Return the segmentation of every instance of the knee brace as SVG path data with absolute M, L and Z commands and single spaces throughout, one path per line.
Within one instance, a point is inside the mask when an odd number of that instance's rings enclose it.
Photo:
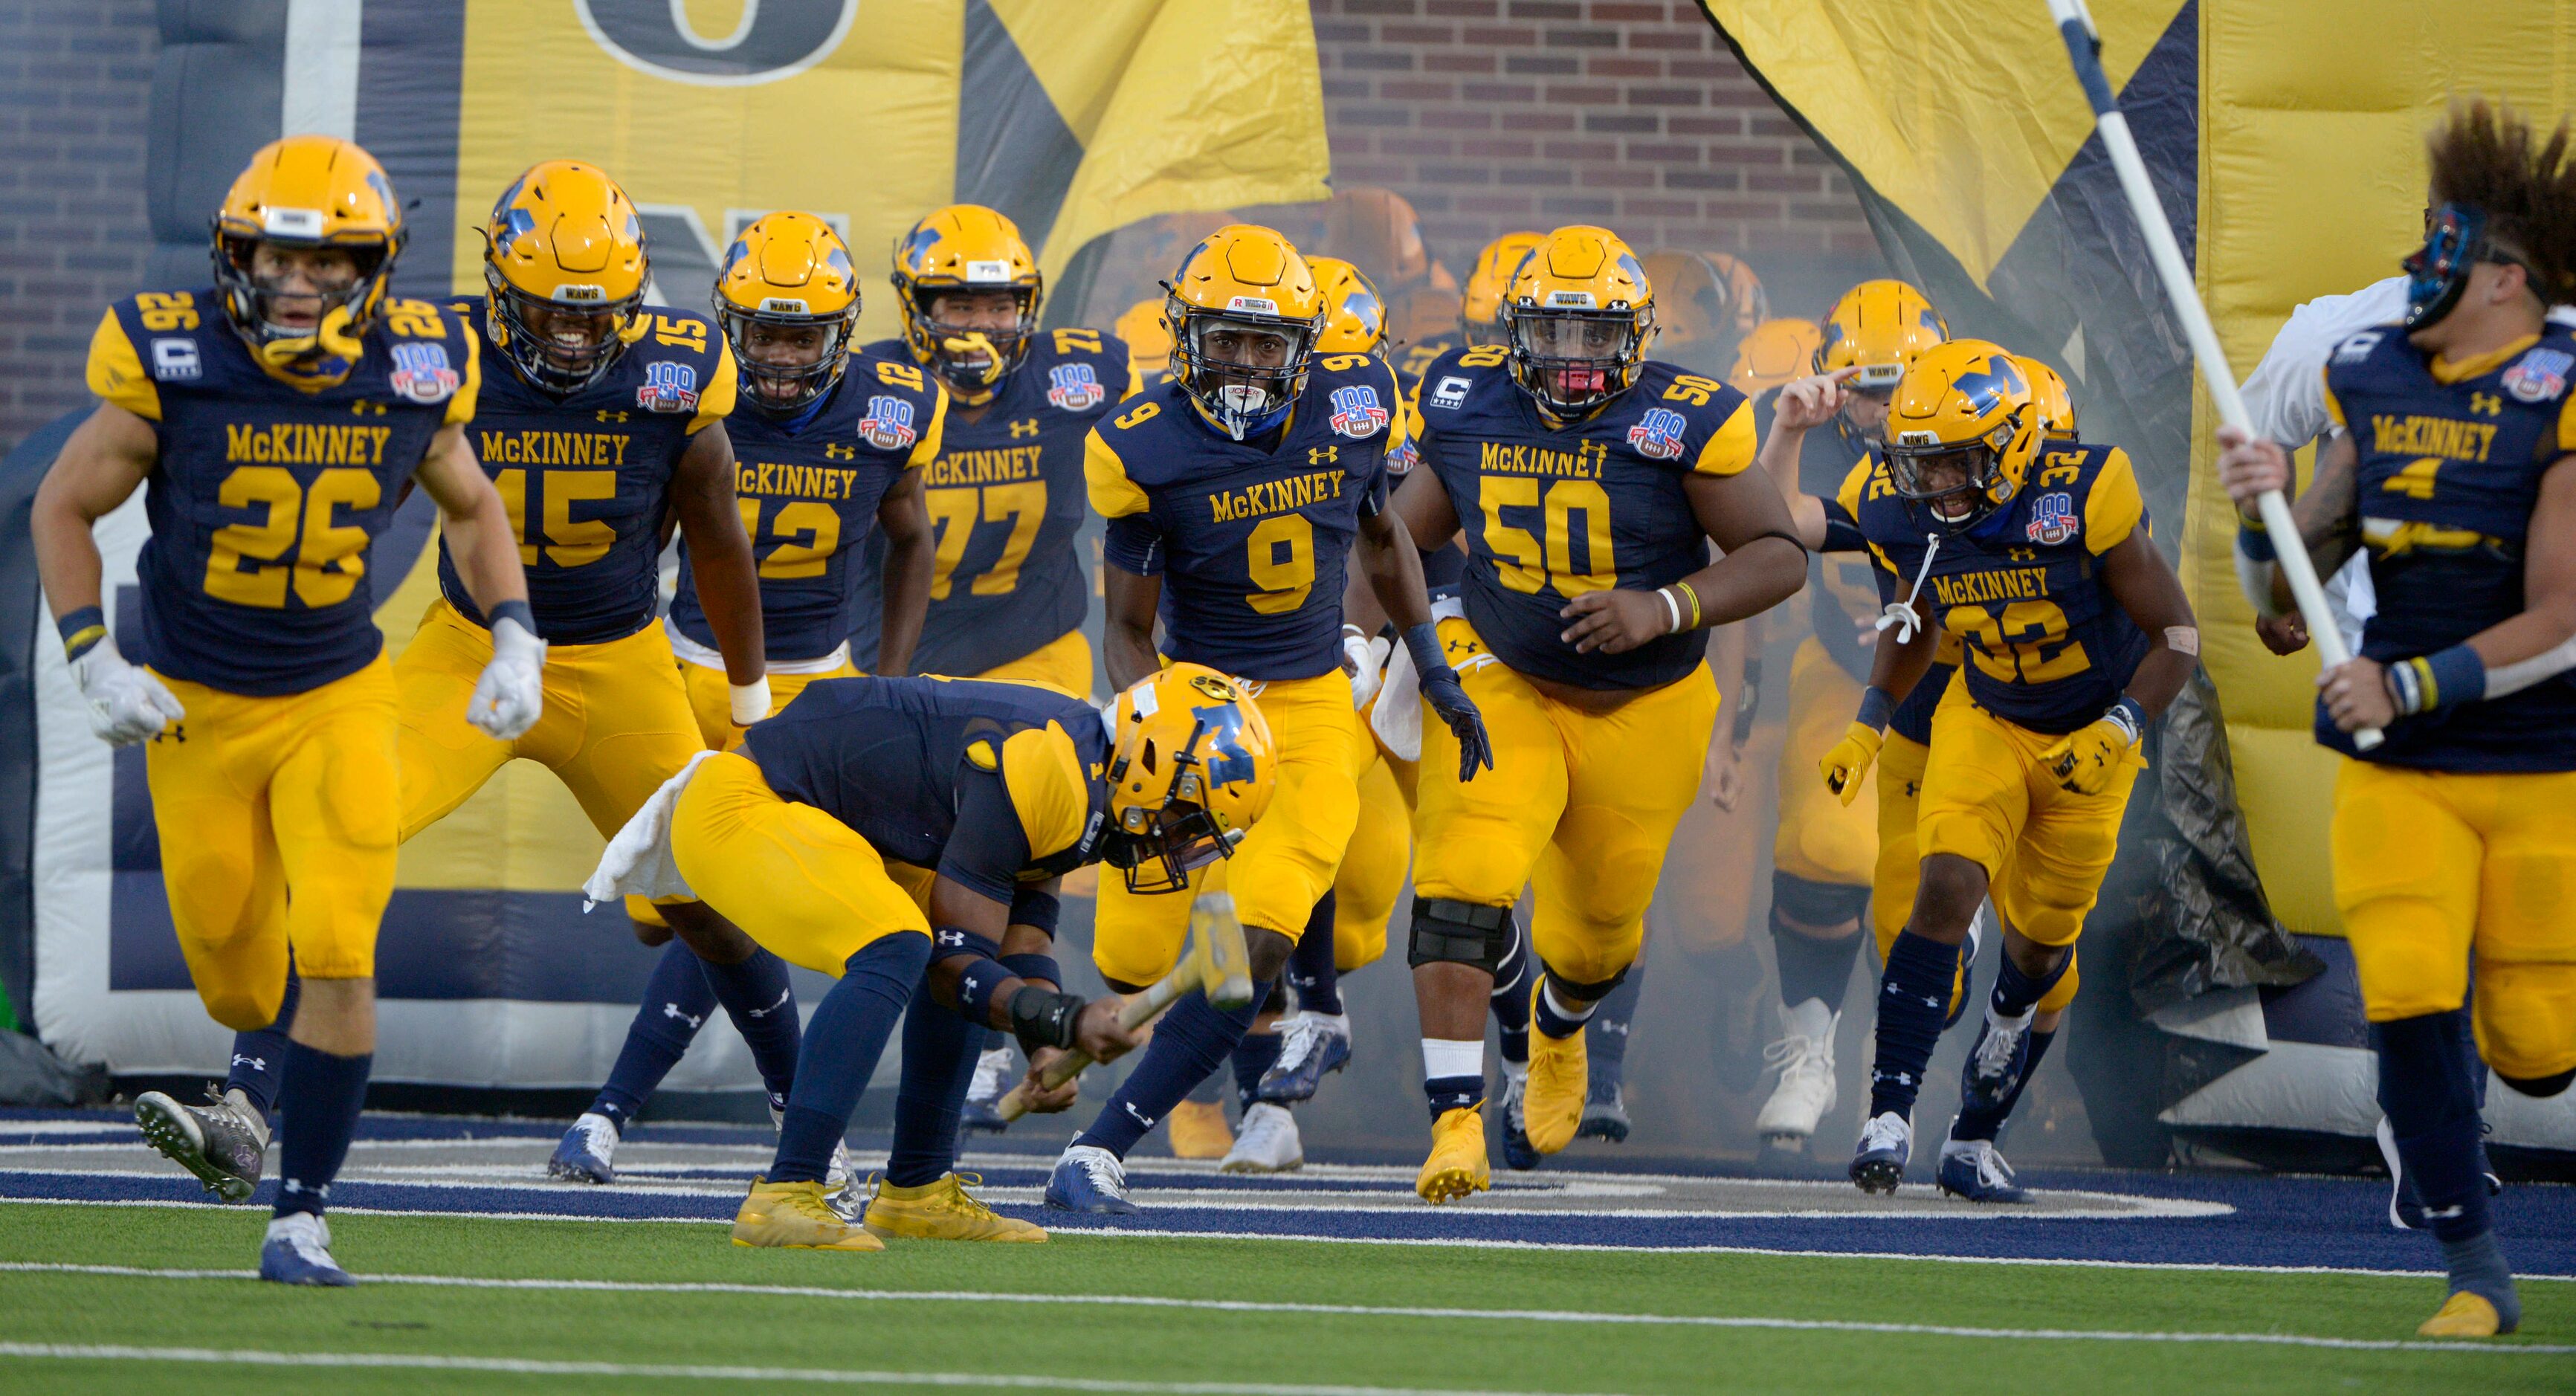
M 1869 886 L 1818 882 L 1775 869 L 1770 923 L 1775 934 L 1795 928 L 1783 928 L 1783 919 L 1800 927 L 1823 929 L 1857 921 L 1866 913 L 1871 893 Z
M 1489 906 L 1444 899 L 1417 899 L 1414 906 L 1408 953 L 1408 966 L 1417 968 L 1428 963 L 1455 963 L 1469 966 L 1490 974 L 1496 973 L 1513 942 L 1512 909 L 1508 906 Z
M 1548 981 L 1569 996 L 1586 1001 L 1597 1001 L 1604 998 L 1626 980 L 1635 963 L 1625 965 L 1607 979 L 1590 983 L 1577 981 L 1541 960 L 1541 968 Z

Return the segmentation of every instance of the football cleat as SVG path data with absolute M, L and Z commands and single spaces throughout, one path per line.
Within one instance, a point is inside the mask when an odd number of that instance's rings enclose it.
M 188 1106 L 159 1091 L 144 1092 L 135 1102 L 136 1121 L 145 1139 L 159 1152 L 195 1175 L 209 1191 L 232 1203 L 249 1200 L 261 1177 L 269 1134 L 265 1120 L 240 1090 L 219 1093 L 211 1085 L 206 1106 Z
M 922 1239 L 1035 1243 L 1047 1241 L 1049 1235 L 1035 1224 L 998 1214 L 965 1191 L 968 1180 L 980 1185 L 980 1177 L 952 1172 L 929 1184 L 906 1188 L 879 1181 L 874 1198 L 865 1206 L 865 1229 L 881 1237 L 898 1236 Z
M 1347 1015 L 1329 1015 L 1301 1011 L 1285 1023 L 1280 1057 L 1261 1078 L 1256 1089 L 1258 1100 L 1283 1104 L 1313 1098 L 1324 1075 L 1344 1069 L 1351 1057 L 1351 1035 Z
M 1559 1152 L 1574 1139 L 1588 1091 L 1588 1053 L 1585 1033 L 1580 1030 L 1565 1038 L 1554 1037 L 1537 1027 L 1534 1007 L 1527 1086 L 1522 1104 L 1527 1133 L 1533 1148 L 1542 1155 Z M 1532 989 L 1533 1001 L 1545 990 L 1546 976 L 1539 975 Z
M 772 1183 L 756 1175 L 730 1232 L 733 1245 L 746 1247 L 816 1249 L 847 1251 L 881 1251 L 884 1247 L 882 1240 L 835 1209 L 823 1183 L 811 1181 Z
M 2428 1223 L 2422 1199 L 2413 1179 L 2404 1169 L 2390 1122 L 2382 1115 L 2376 1127 L 2375 1136 L 2391 1179 L 2391 1194 L 2388 1216 L 2391 1228 L 2405 1230 L 2426 1230 Z M 2477 1145 L 2477 1164 L 2490 1198 L 2500 1194 L 2504 1185 L 2488 1158 L 2482 1138 Z
M 259 1277 L 263 1281 L 321 1287 L 350 1287 L 358 1281 L 341 1267 L 329 1253 L 330 1237 L 326 1220 L 314 1213 L 294 1212 L 270 1221 L 261 1251 Z
M 1438 1205 L 1489 1189 L 1491 1176 L 1481 1105 L 1445 1111 L 1434 1124 L 1434 1144 L 1417 1177 L 1417 1193 L 1427 1202 Z
M 1264 1101 L 1255 1103 L 1246 1110 L 1235 1142 L 1219 1164 L 1220 1171 L 1231 1173 L 1275 1173 L 1293 1171 L 1303 1166 L 1303 1156 L 1299 1133 L 1293 1114 L 1284 1106 Z
M 1971 1202 L 2013 1204 L 2029 1202 L 2028 1191 L 2014 1184 L 2014 1172 L 1990 1140 L 1944 1140 L 1941 1150 L 1937 1182 L 1940 1191 Z
M 868 1200 L 862 1189 L 862 1181 L 854 1175 L 845 1140 L 836 1140 L 827 1166 L 822 1188 L 831 1208 L 846 1221 L 857 1224 Z M 774 1127 L 783 1128 L 783 1109 L 773 1103 L 770 1110 Z
M 1517 1074 L 1507 1071 L 1502 1104 L 1503 1125 L 1503 1155 L 1507 1167 L 1515 1171 L 1529 1171 L 1539 1167 L 1540 1155 L 1529 1141 L 1525 1115 L 1526 1072 Z
M 2025 1014 L 2018 1026 L 2001 1023 L 1989 1016 L 1983 1020 L 1969 1053 L 1961 1079 L 1962 1107 L 1988 1112 L 1999 1111 L 2021 1083 L 2029 1064 L 2030 1026 L 2034 1015 Z
M 1014 1058 L 1011 1047 L 1006 1044 L 980 1053 L 959 1122 L 963 1130 L 1007 1131 L 1009 1122 L 999 1114 L 998 1104 L 1012 1083 Z
M 1099 1146 L 1071 1145 L 1053 1167 L 1043 1198 L 1045 1206 L 1056 1209 L 1107 1215 L 1133 1215 L 1139 1210 L 1128 1198 L 1122 1160 Z
M 1783 1006 L 1780 1011 L 1784 1036 L 1764 1049 L 1764 1061 L 1780 1070 L 1777 1084 L 1758 1114 L 1754 1129 L 1774 1146 L 1792 1150 L 1802 1149 L 1826 1113 L 1833 1109 L 1838 1096 L 1833 1053 L 1834 1036 L 1840 1014 L 1826 1010 L 1823 1001 L 1812 999 L 1795 1007 Z
M 2485 1297 L 2468 1290 L 2460 1290 L 2450 1294 L 2441 1308 L 2418 1327 L 2417 1334 L 2423 1337 L 2489 1337 L 2512 1331 L 2502 1324 L 2497 1308 Z
M 1595 1089 L 1589 1092 L 1576 1132 L 1576 1137 L 1594 1137 L 1615 1143 L 1624 1142 L 1630 1133 L 1631 1121 L 1625 1108 L 1622 1088 L 1612 1083 L 1605 1090 Z
M 606 1116 L 595 1112 L 584 1112 L 564 1135 L 546 1164 L 547 1176 L 561 1180 L 605 1185 L 614 1181 L 613 1156 L 621 1137 L 614 1122 Z
M 1200 1160 L 1224 1158 L 1232 1149 L 1235 1140 L 1220 1103 L 1185 1100 L 1172 1108 L 1167 1118 L 1170 1147 L 1175 1158 Z
M 1911 1123 L 1903 1116 L 1891 1111 L 1879 1114 L 1865 1123 L 1849 1169 L 1850 1179 L 1866 1193 L 1893 1193 L 1902 1180 L 1912 1147 Z

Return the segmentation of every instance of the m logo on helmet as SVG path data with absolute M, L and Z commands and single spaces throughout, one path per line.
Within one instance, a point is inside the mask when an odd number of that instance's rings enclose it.
M 1278 305 L 1275 300 L 1243 295 L 1235 295 L 1230 298 L 1227 308 L 1233 311 L 1241 311 L 1275 315 L 1279 313 Z
M 1256 777 L 1255 762 L 1242 743 L 1243 717 L 1236 702 L 1228 701 L 1214 706 L 1191 708 L 1192 717 L 1206 730 L 1205 768 L 1210 785 L 1222 785 L 1253 781 Z
M 1961 375 L 1953 381 L 1953 387 L 1967 402 L 1975 415 L 1981 417 L 2001 407 L 2011 392 L 2028 392 L 2027 380 L 2018 368 L 2004 358 L 1991 358 L 1985 371 Z

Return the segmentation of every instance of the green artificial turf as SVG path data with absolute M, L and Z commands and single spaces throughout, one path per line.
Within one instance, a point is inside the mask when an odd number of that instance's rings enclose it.
M 1570 1323 L 1534 1319 L 1291 1313 L 981 1301 L 953 1293 L 1221 1298 L 1292 1303 L 1914 1323 L 1985 1329 L 2294 1334 L 2351 1339 L 2406 1339 L 2440 1297 L 2431 1279 L 1677 1253 L 1525 1250 L 1064 1235 L 1041 1247 L 894 1241 L 883 1254 L 753 1251 L 729 1246 L 719 1225 L 352 1216 L 335 1222 L 335 1254 L 356 1273 L 951 1292 L 952 1298 L 856 1300 L 789 1294 L 463 1288 L 377 1282 L 351 1291 L 296 1291 L 239 1280 L 0 1271 L 0 1342 L 458 1356 L 681 1366 L 854 1370 L 1180 1383 L 1557 1392 L 1846 1391 L 2107 1393 L 2352 1390 L 2565 1391 L 2576 1388 L 2576 1356 L 2436 1353 L 2199 1343 Z M 709 1383 L 672 1377 L 138 1363 L 0 1356 L 0 1390 L 336 1391 L 656 1389 Z M 240 1270 L 255 1262 L 260 1211 L 0 1203 L 0 1261 Z M 2525 1285 L 2525 1342 L 2576 1342 L 2576 1284 Z

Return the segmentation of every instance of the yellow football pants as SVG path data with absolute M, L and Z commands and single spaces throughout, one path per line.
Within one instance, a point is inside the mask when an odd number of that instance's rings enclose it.
M 1820 642 L 1810 636 L 1798 645 L 1792 663 L 1788 702 L 1788 728 L 1779 766 L 1779 822 L 1774 841 L 1774 865 L 1780 871 L 1811 882 L 1848 886 L 1871 885 L 1881 823 L 1875 786 L 1866 784 L 1849 807 L 1816 777 L 1820 762 L 1849 729 L 1864 689 L 1833 661 Z
M 1445 724 L 1426 713 L 1417 788 L 1419 817 L 1415 896 L 1495 906 L 1513 906 L 1527 884 L 1536 892 L 1530 941 L 1547 967 L 1570 984 L 1608 981 L 1634 961 L 1671 835 L 1696 794 L 1720 701 L 1707 666 L 1606 713 L 1585 712 L 1547 697 L 1488 652 L 1467 620 L 1442 621 L 1441 637 L 1494 742 L 1495 768 L 1463 783 L 1458 775 L 1459 745 Z
M 673 861 L 696 895 L 761 945 L 792 963 L 838 978 L 851 955 L 884 936 L 904 932 L 929 935 L 928 919 L 912 895 L 889 874 L 883 857 L 860 835 L 818 808 L 783 799 L 770 788 L 756 763 L 737 753 L 725 753 L 701 764 L 674 807 L 671 830 Z
M 740 748 L 747 728 L 733 724 L 731 712 L 731 685 L 725 671 L 685 661 L 676 661 L 699 734 L 705 748 L 729 752 Z M 782 710 L 807 686 L 820 680 L 860 676 L 860 670 L 846 662 L 831 671 L 811 674 L 768 672 L 771 700 L 770 716 Z
M 657 627 L 605 644 L 550 646 L 543 674 L 543 715 L 514 743 L 497 742 L 466 722 L 467 703 L 492 650 L 488 632 L 468 622 L 443 599 L 434 603 L 393 669 L 401 703 L 402 835 L 406 840 L 456 809 L 511 758 L 528 758 L 555 771 L 603 837 L 612 837 L 656 789 L 707 744 L 666 640 Z
M 1083 631 L 1075 629 L 1022 657 L 970 677 L 981 680 L 1043 683 L 1077 697 L 1089 698 L 1093 689 L 1093 651 Z
M 1410 811 L 1389 762 L 1381 756 L 1371 764 L 1359 781 L 1359 818 L 1332 885 L 1335 896 L 1334 942 L 1336 970 L 1346 973 L 1375 962 L 1384 955 L 1390 918 L 1404 885 L 1411 854 Z
M 1337 668 L 1319 677 L 1261 684 L 1255 699 L 1269 729 L 1279 769 L 1271 804 L 1234 853 L 1196 875 L 1190 893 L 1140 895 L 1127 891 L 1122 876 L 1101 877 L 1094 940 L 1094 962 L 1106 978 L 1128 984 L 1149 984 L 1173 968 L 1186 936 L 1193 893 L 1201 887 L 1229 890 L 1241 923 L 1298 939 L 1315 904 L 1333 883 L 1360 816 L 1359 780 L 1377 753 L 1353 706 L 1348 678 Z
M 2045 768 L 2039 756 L 2061 738 L 2021 727 L 1972 703 L 1963 680 L 1954 681 L 1935 712 L 1932 741 L 1921 784 L 1917 834 L 1923 857 L 1946 852 L 1973 860 L 1988 872 L 1995 905 L 2012 929 L 2044 946 L 2074 945 L 2116 851 L 2119 827 L 2138 767 L 2122 764 L 2104 793 L 2087 796 L 2068 791 Z
M 2514 1078 L 2545 1077 L 2576 1067 L 2576 882 L 2576 774 L 2436 773 L 2347 759 L 2340 766 L 2330 838 L 2336 902 L 2354 955 L 2369 1021 L 2382 1022 L 2458 1009 L 2467 997 L 2472 959 L 2475 966 L 2474 1026 L 2481 1053 L 2496 1072 Z
M 1890 731 L 1877 761 L 1878 855 L 1873 877 L 1871 911 L 1872 927 L 1881 964 L 1908 921 L 1921 878 L 1918 821 L 1921 785 L 1931 750 L 1926 745 Z M 2065 973 L 2037 1004 L 2037 1012 L 2057 1012 L 2071 1003 L 2081 983 L 2073 947 Z M 1954 984 L 1953 1011 L 1966 990 L 1968 965 L 1963 962 Z M 1822 788 L 1810 769 L 1810 782 Z
M 285 988 L 290 946 L 298 973 L 314 979 L 372 978 L 377 934 L 395 879 L 399 830 L 396 693 L 390 665 L 381 657 L 356 673 L 298 695 L 240 696 L 162 675 L 187 715 L 149 743 L 145 755 L 169 906 L 184 958 L 210 1017 L 236 1031 L 266 1027 L 275 1020 Z

